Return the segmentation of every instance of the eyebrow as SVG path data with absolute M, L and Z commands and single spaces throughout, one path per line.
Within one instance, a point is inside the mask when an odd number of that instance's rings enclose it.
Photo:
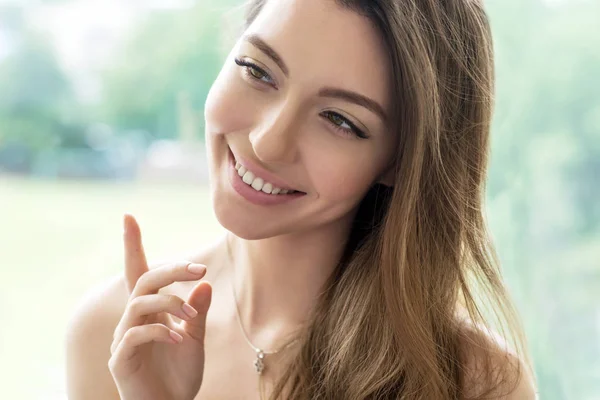
M 366 108 L 378 115 L 385 121 L 387 121 L 387 116 L 382 106 L 377 102 L 359 93 L 339 88 L 329 87 L 324 87 L 319 90 L 318 95 L 321 97 L 335 98 L 344 100 Z M 258 35 L 254 34 L 248 34 L 243 38 L 260 50 L 275 62 L 283 72 L 286 77 L 289 77 L 289 70 L 280 55 Z
M 274 61 L 278 65 L 287 78 L 289 75 L 289 71 L 286 65 L 283 60 L 275 50 L 270 46 L 261 38 L 255 34 L 250 34 L 244 37 L 244 39 L 256 47 L 264 53 Z
M 320 89 L 318 94 L 321 97 L 338 98 L 364 107 L 370 110 L 379 116 L 380 116 L 383 121 L 387 121 L 387 117 L 385 112 L 383 108 L 380 104 L 373 100 L 365 96 L 355 92 L 343 89 L 331 87 L 325 87 Z

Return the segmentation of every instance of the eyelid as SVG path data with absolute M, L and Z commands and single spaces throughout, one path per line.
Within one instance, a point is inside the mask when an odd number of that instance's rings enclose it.
M 244 74 L 249 75 L 249 79 L 258 83 L 265 83 L 277 90 L 276 82 L 269 70 L 253 60 L 249 61 L 245 60 L 245 57 L 234 57 L 234 62 L 239 66 L 244 68 Z M 347 116 L 345 112 L 341 110 L 332 109 L 322 112 L 325 114 L 336 114 L 341 118 L 345 120 L 345 123 L 351 127 L 350 129 L 341 128 L 330 121 L 329 123 L 335 127 L 333 128 L 353 134 L 362 139 L 368 139 L 371 135 L 368 129 L 363 123 L 353 121 L 356 118 Z M 253 76 L 248 70 L 250 68 L 254 68 L 272 80 L 273 84 L 266 82 Z
M 359 122 L 358 118 L 348 116 L 348 113 L 339 109 L 335 108 L 330 108 L 325 111 L 328 112 L 333 112 L 338 114 L 345 119 L 346 119 L 357 128 L 361 130 L 364 134 L 370 136 L 370 131 L 363 123 Z
M 256 61 L 247 57 L 237 57 L 233 59 L 237 65 L 244 68 L 254 68 L 260 71 L 266 75 L 271 80 L 272 84 L 265 82 L 261 83 L 266 83 L 272 86 L 277 86 L 277 83 L 275 79 L 272 74 L 267 67 Z M 256 81 L 260 82 L 261 81 L 253 77 Z
M 359 126 L 350 119 L 338 112 L 330 110 L 327 110 L 320 113 L 327 122 L 336 130 L 342 131 L 346 135 L 353 135 L 357 139 L 369 139 L 371 136 L 369 132 L 365 129 Z M 340 118 L 344 120 L 344 123 L 351 127 L 349 129 L 343 128 L 336 124 L 331 121 L 327 116 L 333 114 L 337 115 Z

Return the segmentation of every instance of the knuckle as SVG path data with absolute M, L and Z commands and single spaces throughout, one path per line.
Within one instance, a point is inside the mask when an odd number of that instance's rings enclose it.
M 121 328 L 121 330 L 131 325 L 131 321 L 135 319 L 139 316 L 140 312 L 140 301 L 132 301 L 127 307 L 123 315 L 122 321 L 119 325 Z
M 169 308 L 180 308 L 183 304 L 183 300 L 177 296 L 175 295 L 168 295 L 167 303 Z
M 139 308 L 141 305 L 142 300 L 139 299 L 142 297 L 135 297 L 129 302 L 129 306 L 128 308 L 130 312 L 130 313 L 134 313 L 139 310 Z
M 136 327 L 134 327 L 129 329 L 128 329 L 123 336 L 122 341 L 123 342 L 126 344 L 128 344 L 136 335 Z
M 181 267 L 180 263 L 176 262 L 173 262 L 168 265 L 168 269 L 169 273 L 173 274 L 177 274 L 181 272 Z
M 153 336 L 164 336 L 165 334 L 169 335 L 168 334 L 169 329 L 163 324 L 156 323 L 158 324 L 152 324 L 150 327 Z
M 122 369 L 120 358 L 118 354 L 115 354 L 108 360 L 107 365 L 110 373 L 116 378 L 121 372 L 120 370 Z
M 189 261 L 179 261 L 174 264 L 174 272 L 183 273 L 187 272 L 187 266 L 192 263 Z
M 151 277 L 150 271 L 143 273 L 138 280 L 136 286 L 143 288 L 147 287 L 148 284 Z

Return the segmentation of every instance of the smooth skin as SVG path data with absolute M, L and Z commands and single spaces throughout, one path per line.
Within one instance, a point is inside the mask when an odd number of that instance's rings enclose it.
M 172 260 L 179 268 L 191 261 L 208 266 L 204 278 L 179 275 L 168 267 L 146 265 L 137 224 L 128 216 L 128 258 L 138 260 L 126 266 L 126 274 L 91 292 L 78 308 L 67 331 L 67 379 L 69 400 L 135 399 L 258 399 L 257 377 L 252 365 L 256 355 L 246 342 L 238 326 L 231 284 L 237 294 L 242 323 L 255 346 L 276 349 L 304 322 L 342 252 L 357 206 L 374 182 L 390 184 L 390 164 L 397 140 L 377 113 L 346 98 L 331 96 L 331 87 L 359 93 L 378 103 L 386 112 L 390 103 L 387 53 L 371 23 L 354 12 L 340 8 L 334 1 L 318 0 L 268 1 L 263 11 L 231 51 L 207 98 L 205 109 L 207 148 L 214 213 L 221 224 L 231 235 L 232 259 L 228 259 L 224 240 L 208 246 L 198 254 Z M 307 195 L 283 206 L 263 207 L 248 202 L 234 191 L 228 179 L 230 151 L 253 162 Z M 273 383 L 283 368 L 275 357 L 269 360 L 263 379 Z M 276 51 L 287 67 L 285 71 L 257 43 L 257 37 Z M 180 311 L 184 300 L 199 312 L 193 320 L 185 320 Z M 170 276 L 160 283 L 152 284 L 148 277 L 155 270 Z M 184 337 L 181 344 L 167 343 L 171 329 Z M 369 136 L 361 139 L 350 127 L 351 122 Z M 256 64 L 261 70 L 237 64 L 235 59 Z M 516 390 L 514 399 L 531 399 Z M 171 295 L 179 298 L 171 301 L 157 295 Z M 197 340 L 203 330 L 204 342 Z M 293 346 L 285 352 L 292 355 Z
M 80 305 L 69 326 L 67 340 L 67 384 L 69 400 L 184 399 L 246 399 L 257 398 L 242 371 L 249 371 L 245 364 L 235 360 L 235 355 L 245 348 L 245 343 L 232 341 L 226 327 L 213 320 L 207 333 L 207 316 L 209 308 L 218 314 L 225 310 L 216 304 L 211 305 L 212 287 L 207 281 L 196 282 L 205 276 L 206 271 L 200 274 L 190 273 L 187 269 L 189 262 L 185 261 L 148 266 L 144 253 L 139 225 L 133 216 L 126 215 L 124 221 L 127 231 L 123 236 L 126 256 L 125 274 L 92 292 Z M 532 400 L 537 398 L 531 374 L 523 368 L 519 384 L 514 391 L 498 400 Z M 467 363 L 467 383 L 476 393 L 479 355 L 476 346 Z M 209 362 L 209 381 L 205 383 L 205 343 L 208 335 L 209 348 L 215 347 L 213 358 Z M 212 247 L 205 253 L 190 258 L 211 260 L 217 266 L 221 266 L 221 260 L 212 253 L 219 253 L 218 247 Z M 191 318 L 182 310 L 185 302 L 199 311 L 195 318 Z M 498 343 L 497 360 L 502 363 L 506 356 L 505 348 Z M 177 332 L 183 340 L 180 344 L 169 335 L 171 330 Z M 221 337 L 226 346 L 222 346 L 210 336 Z M 158 294 L 160 288 L 168 288 L 170 283 L 170 290 L 164 294 Z M 243 366 L 239 371 L 231 369 L 231 364 Z M 173 289 L 178 283 L 183 285 Z M 233 376 L 235 384 L 231 384 Z
M 165 306 L 175 325 L 179 323 L 182 328 L 186 317 L 180 308 L 184 299 L 200 313 L 197 317 L 199 323 L 205 323 L 203 352 L 204 364 L 198 368 L 191 366 L 200 364 L 197 358 L 182 358 L 181 365 L 170 372 L 182 370 L 193 374 L 189 380 L 190 392 L 198 392 L 191 399 L 259 399 L 256 373 L 252 364 L 256 354 L 245 341 L 237 323 L 229 276 L 225 273 L 229 267 L 222 238 L 218 238 L 197 252 L 176 257 L 173 262 L 148 263 L 149 273 L 166 265 L 185 265 L 191 262 L 208 266 L 205 275 L 189 276 L 164 286 L 156 294 L 178 297 L 177 305 Z M 130 298 L 135 286 L 128 283 L 132 276 L 140 276 L 139 270 L 131 268 L 134 274 L 122 273 L 98 285 L 87 294 L 78 305 L 67 328 L 66 345 L 66 364 L 67 392 L 69 400 L 110 400 L 127 399 L 128 392 L 120 394 L 110 366 L 117 333 L 121 328 L 126 314 L 135 315 L 148 314 L 149 309 L 132 312 Z M 134 232 L 132 236 L 124 235 L 125 243 L 132 243 L 133 254 L 143 254 L 139 226 L 133 217 L 127 215 L 125 222 L 133 226 Z M 163 342 L 160 332 L 157 339 L 141 346 L 142 350 L 159 348 L 166 353 L 170 349 L 177 351 L 179 344 Z M 269 359 L 269 367 L 262 377 L 271 382 L 282 369 L 278 358 Z M 197 304 L 193 297 L 194 293 L 202 294 L 204 285 L 211 287 L 210 308 L 205 312 L 206 303 Z M 153 378 L 135 379 L 150 385 L 152 395 L 161 393 L 155 391 L 159 387 Z M 175 397 L 147 397 L 148 385 L 143 385 L 141 394 L 133 397 L 148 399 L 171 399 Z M 161 363 L 152 361 L 144 373 L 152 374 Z M 121 390 L 134 389 L 132 382 L 125 381 L 125 386 Z M 161 309 L 162 305 L 153 305 L 152 309 Z M 173 354 L 170 359 L 176 359 L 179 355 Z M 200 318 L 206 313 L 205 321 Z M 200 391 L 196 390 L 201 381 Z M 169 278 L 169 282 L 179 278 Z M 144 266 L 141 258 L 139 265 Z
M 68 329 L 67 344 L 67 386 L 69 399 L 95 400 L 128 399 L 193 399 L 199 391 L 202 381 L 204 365 L 204 341 L 206 329 L 206 316 L 211 302 L 212 288 L 207 281 L 198 281 L 206 275 L 206 267 L 183 260 L 149 267 L 146 260 L 139 225 L 132 215 L 124 215 L 124 230 L 125 270 L 122 277 L 88 296 L 75 314 Z M 160 290 L 176 282 L 189 282 L 194 284 L 185 299 L 174 293 L 159 293 Z M 189 271 L 191 266 L 200 267 L 199 271 Z
M 108 366 L 117 386 L 121 400 L 140 399 L 193 399 L 201 387 L 204 364 L 204 341 L 206 316 L 210 304 L 212 289 L 208 282 L 202 281 L 195 285 L 186 302 L 176 295 L 159 294 L 159 290 L 177 281 L 194 281 L 204 277 L 207 267 L 189 262 L 175 262 L 150 270 L 144 253 L 139 226 L 132 216 L 126 215 L 124 219 L 125 276 L 130 295 L 126 310 L 115 331 Z M 175 322 L 171 315 L 181 318 L 181 323 Z

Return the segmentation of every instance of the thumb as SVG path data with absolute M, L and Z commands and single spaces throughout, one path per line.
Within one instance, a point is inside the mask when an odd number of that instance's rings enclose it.
M 123 219 L 124 229 L 123 233 L 125 266 L 125 279 L 129 295 L 131 294 L 138 280 L 143 274 L 149 270 L 142 242 L 140 228 L 135 218 L 129 214 L 125 214 Z
M 190 320 L 181 322 L 183 330 L 193 338 L 202 344 L 204 343 L 205 330 L 206 326 L 206 316 L 211 303 L 212 295 L 212 288 L 209 282 L 205 281 L 200 281 L 192 290 L 188 298 L 188 303 L 198 311 L 198 315 L 194 318 Z

